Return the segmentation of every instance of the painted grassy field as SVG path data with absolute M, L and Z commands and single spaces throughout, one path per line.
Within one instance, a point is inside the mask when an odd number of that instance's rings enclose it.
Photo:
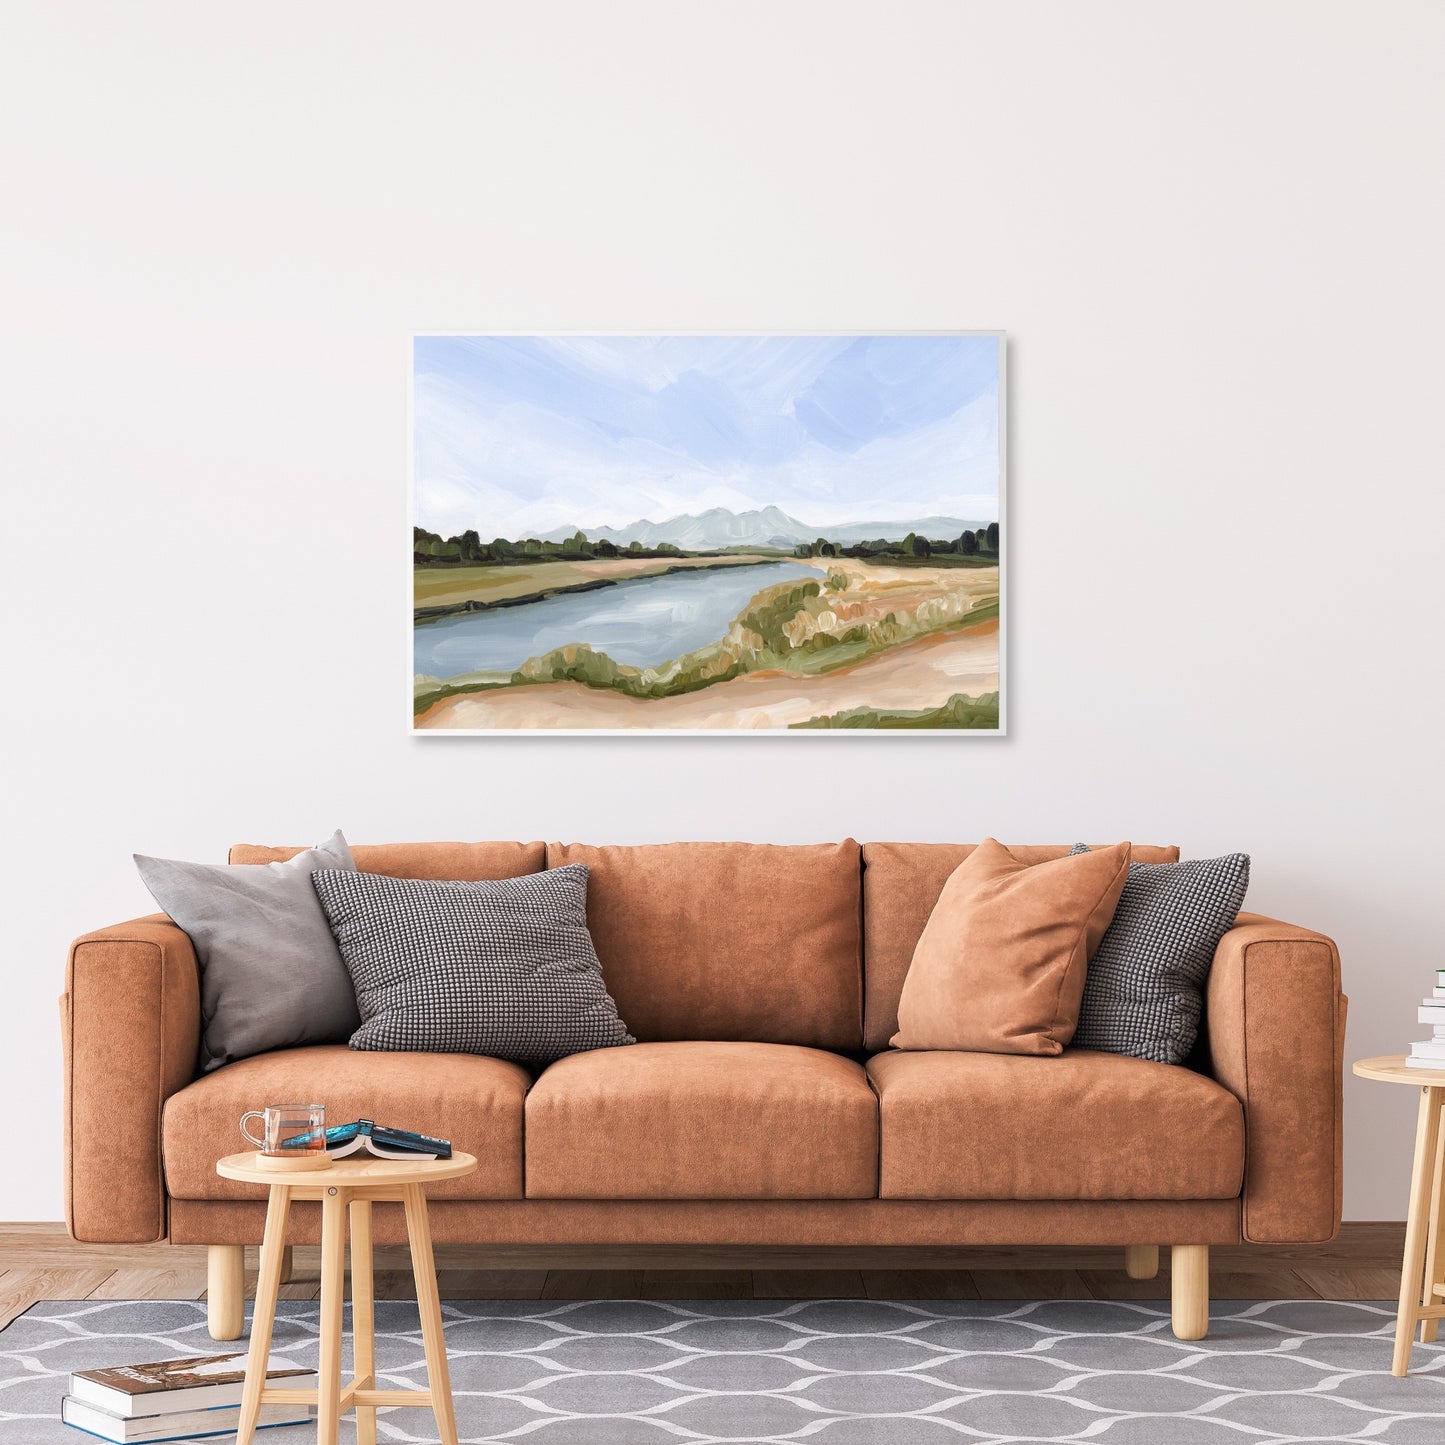
M 773 556 L 741 553 L 727 556 L 630 558 L 626 557 L 546 561 L 513 565 L 415 566 L 413 594 L 415 612 L 432 616 L 470 604 L 523 603 L 566 591 L 594 587 L 625 579 L 696 569 L 746 565 L 773 560 Z
M 998 726 L 998 569 L 883 565 L 847 558 L 817 558 L 810 562 L 817 580 L 788 581 L 759 591 L 717 642 L 652 668 L 629 667 L 579 641 L 530 659 L 510 675 L 418 680 L 415 724 L 420 729 L 571 727 L 902 727 L 989 728 Z M 870 711 L 893 720 L 868 722 Z

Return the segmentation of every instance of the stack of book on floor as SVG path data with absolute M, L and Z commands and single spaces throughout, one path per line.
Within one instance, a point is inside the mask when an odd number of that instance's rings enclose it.
M 1445 1071 L 1445 969 L 1436 969 L 1435 974 L 1435 985 L 1430 994 L 1423 1000 L 1418 1013 L 1418 1022 L 1433 1025 L 1432 1039 L 1412 1043 L 1410 1052 L 1405 1061 L 1407 1066 Z
M 193 1357 L 75 1372 L 69 1376 L 69 1391 L 62 1403 L 62 1421 L 83 1431 L 113 1442 L 152 1442 L 198 1438 L 237 1431 L 244 1380 L 245 1354 Z M 267 1383 L 290 1389 L 316 1389 L 316 1373 L 273 1355 L 268 1362 Z M 314 1413 L 308 1405 L 262 1405 L 258 1425 L 264 1427 L 311 1422 Z

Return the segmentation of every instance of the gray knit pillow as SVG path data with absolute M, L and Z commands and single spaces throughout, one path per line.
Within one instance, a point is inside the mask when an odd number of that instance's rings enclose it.
M 1133 863 L 1112 921 L 1088 967 L 1074 1047 L 1107 1051 L 1170 1064 L 1182 1064 L 1195 1044 L 1203 1006 L 1203 990 L 1218 943 L 1235 922 L 1248 886 L 1250 859 L 1243 853 L 1168 864 Z M 1070 853 L 1089 852 L 1087 845 L 1077 843 Z
M 586 922 L 587 865 L 576 864 L 513 879 L 467 882 L 413 880 L 335 870 L 317 870 L 311 880 L 355 988 L 362 1026 L 350 1037 L 350 1047 L 362 1050 L 474 1053 L 526 1063 L 545 1063 L 575 1052 L 633 1043 L 606 988 Z

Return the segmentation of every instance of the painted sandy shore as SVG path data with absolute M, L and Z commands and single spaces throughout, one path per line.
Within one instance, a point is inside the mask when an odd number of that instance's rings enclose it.
M 571 682 L 525 685 L 444 699 L 414 719 L 416 729 L 777 729 L 855 707 L 913 709 L 940 705 L 958 692 L 974 696 L 998 690 L 998 624 L 988 623 L 972 629 L 921 638 L 843 670 L 805 678 L 778 670 L 755 673 L 678 696 L 640 699 Z

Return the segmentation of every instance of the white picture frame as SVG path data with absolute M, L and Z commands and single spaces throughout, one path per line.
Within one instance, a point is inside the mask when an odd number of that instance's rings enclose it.
M 421 332 L 410 339 L 409 492 L 412 532 L 412 730 L 415 736 L 693 734 L 711 736 L 1007 736 L 1006 341 L 1002 331 L 933 331 L 588 333 Z

